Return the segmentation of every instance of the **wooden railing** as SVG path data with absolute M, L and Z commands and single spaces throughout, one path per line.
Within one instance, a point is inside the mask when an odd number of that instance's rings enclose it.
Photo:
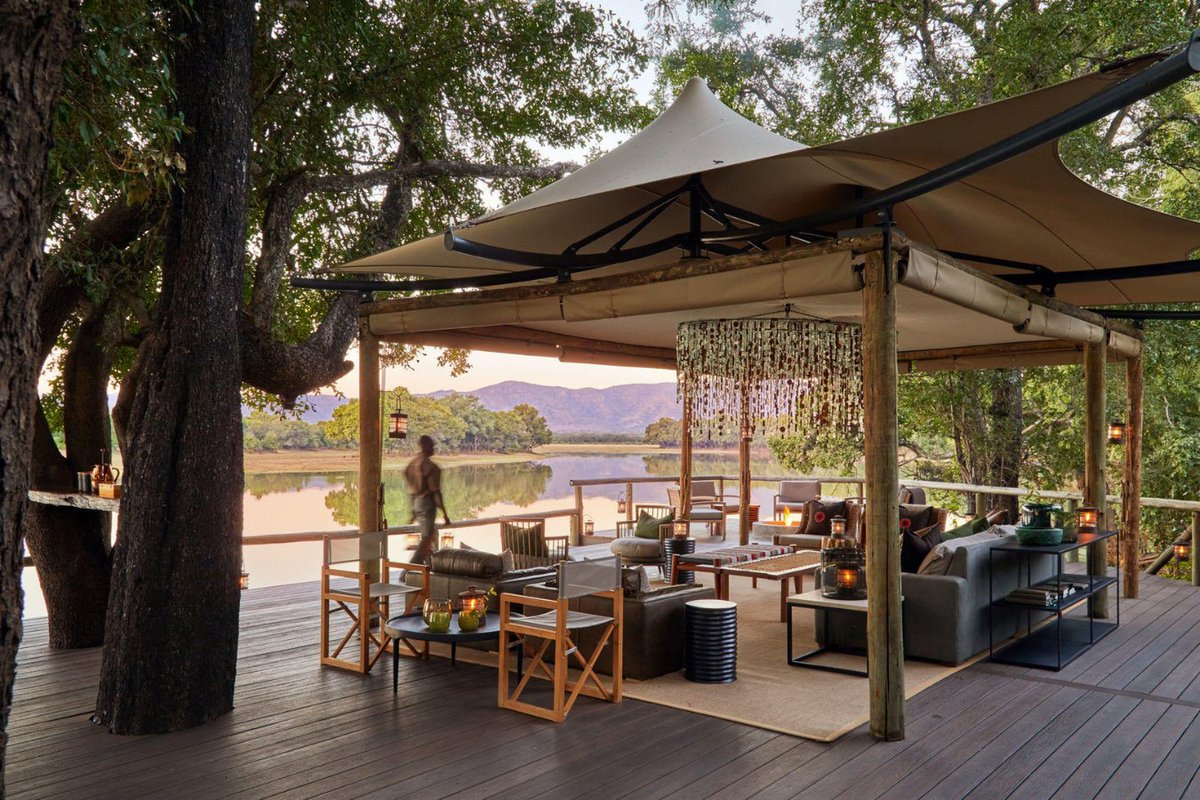
M 356 529 L 270 534 L 257 534 L 243 537 L 243 545 L 270 545 L 320 541 L 326 536 L 337 539 L 357 537 L 360 532 Z M 503 520 L 510 517 L 486 517 L 453 521 L 448 525 L 440 522 L 436 526 L 438 530 L 455 530 L 499 524 Z M 539 518 L 543 519 L 564 518 L 570 519 L 574 529 L 576 515 L 574 509 L 558 509 L 550 511 L 521 513 L 520 518 Z M 399 526 L 391 526 L 387 528 L 388 535 L 401 535 L 419 532 L 419 527 L 414 524 Z

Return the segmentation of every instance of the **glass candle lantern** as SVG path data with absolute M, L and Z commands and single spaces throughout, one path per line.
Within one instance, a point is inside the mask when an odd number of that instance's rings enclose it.
M 625 514 L 627 510 L 627 502 L 625 493 L 623 492 L 618 495 L 617 502 L 617 512 L 620 514 Z
M 240 590 L 244 591 L 249 589 L 249 574 L 244 567 L 240 570 L 238 585 Z
M 488 594 L 476 586 L 470 585 L 458 595 L 460 607 L 459 616 L 459 624 L 461 630 L 468 631 L 476 630 L 482 624 L 486 617 L 488 598 Z
M 593 536 L 595 532 L 595 524 L 593 519 L 590 516 L 584 515 L 583 531 L 586 536 Z
M 846 519 L 840 516 L 835 516 L 830 520 L 831 534 L 836 537 L 841 537 L 845 535 L 846 531 Z
M 1186 561 L 1190 559 L 1190 544 L 1185 542 L 1173 544 L 1173 550 L 1175 558 L 1180 561 Z
M 1121 421 L 1112 421 L 1108 428 L 1108 444 L 1113 445 L 1121 445 L 1125 442 L 1127 427 L 1125 423 Z
M 690 525 L 689 520 L 685 519 L 676 519 L 672 524 L 672 533 L 674 538 L 683 539 L 688 537 Z
M 415 549 L 419 546 L 421 537 L 419 533 L 410 533 L 405 535 L 405 542 L 408 549 Z
M 839 590 L 852 590 L 856 588 L 858 580 L 858 571 L 856 567 L 851 567 L 839 566 L 836 571 L 836 585 Z
M 408 430 L 408 415 L 398 410 L 389 414 L 390 422 L 390 427 L 388 433 L 389 438 L 394 439 L 406 439 Z
M 1098 509 L 1094 507 L 1080 507 L 1077 511 L 1077 515 L 1078 523 L 1077 528 L 1080 533 L 1096 533 L 1098 525 Z
M 454 548 L 455 542 L 454 534 L 445 532 L 440 535 L 440 549 Z

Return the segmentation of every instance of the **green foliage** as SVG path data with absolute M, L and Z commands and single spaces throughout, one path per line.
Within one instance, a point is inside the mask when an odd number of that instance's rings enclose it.
M 548 444 L 553 438 L 544 418 L 534 407 L 522 403 L 510 411 L 492 411 L 484 408 L 475 396 L 457 394 L 439 398 L 414 396 L 401 388 L 388 393 L 383 405 L 384 423 L 393 409 L 398 407 L 408 415 L 409 437 L 403 440 L 384 437 L 384 449 L 391 452 L 410 452 L 415 450 L 417 438 L 422 435 L 432 436 L 439 450 L 450 452 L 523 452 L 540 445 Z M 331 420 L 319 423 L 324 440 L 331 446 L 353 448 L 358 446 L 359 401 L 352 400 L 335 409 Z
M 645 427 L 643 441 L 648 444 L 656 444 L 662 446 L 678 446 L 681 436 L 681 425 L 679 420 L 663 417 Z
M 325 447 L 327 443 L 320 426 L 310 424 L 298 419 L 289 419 L 260 411 L 253 411 L 249 417 L 243 419 L 243 432 L 244 450 L 249 452 L 297 449 L 315 449 Z
M 863 443 L 862 435 L 850 436 L 831 430 L 819 430 L 801 435 L 768 437 L 768 446 L 773 457 L 786 469 L 806 474 L 812 474 L 819 471 L 831 471 L 841 475 L 854 475 L 857 461 L 861 458 Z

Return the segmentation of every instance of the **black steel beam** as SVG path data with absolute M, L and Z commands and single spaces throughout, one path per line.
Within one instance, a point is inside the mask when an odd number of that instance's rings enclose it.
M 1054 272 L 1049 275 L 1037 274 L 1004 276 L 1005 280 L 1019 285 L 1046 284 L 1059 285 L 1159 277 L 1200 272 L 1200 260 L 1183 260 L 1179 261 L 1088 270 L 1088 269 L 1065 272 Z
M 1087 310 L 1111 319 L 1119 319 L 1135 321 L 1200 321 L 1200 310 L 1193 311 L 1179 310 L 1124 310 L 1117 308 L 1092 308 Z

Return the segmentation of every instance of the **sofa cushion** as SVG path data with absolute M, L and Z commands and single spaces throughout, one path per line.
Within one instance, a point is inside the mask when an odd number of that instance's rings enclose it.
M 941 532 L 941 540 L 944 542 L 953 539 L 965 537 L 985 531 L 991 526 L 987 517 L 976 517 L 954 528 Z
M 807 480 L 787 480 L 779 482 L 778 496 L 780 501 L 794 503 L 804 503 L 819 499 L 821 491 L 821 485 L 819 481 Z
M 501 555 L 475 550 L 469 550 L 458 548 L 448 548 L 431 553 L 430 566 L 431 572 L 494 580 L 505 572 Z
M 619 537 L 610 544 L 610 551 L 615 555 L 625 558 L 649 560 L 662 557 L 662 548 L 658 537 L 652 540 L 635 537 Z
M 940 544 L 940 538 L 935 525 L 915 531 L 911 529 L 901 529 L 901 572 L 916 573 L 929 552 Z
M 980 532 L 947 540 L 943 539 L 938 545 L 931 549 L 916 571 L 921 574 L 936 575 L 943 575 L 948 574 L 950 565 L 957 551 L 962 548 L 969 547 L 984 547 L 988 548 L 999 543 L 997 534 L 989 529 Z
M 813 500 L 808 503 L 807 524 L 803 534 L 811 536 L 830 536 L 830 522 L 833 517 L 840 516 L 844 518 L 849 517 L 846 500 Z
M 651 539 L 658 540 L 660 537 L 660 526 L 663 524 L 669 524 L 673 522 L 675 513 L 671 512 L 664 517 L 660 517 L 653 515 L 643 509 L 639 514 L 637 522 L 634 530 L 634 536 L 645 539 Z
M 650 586 L 650 579 L 648 571 L 642 566 L 622 567 L 622 589 L 625 597 L 639 597 L 645 594 Z
M 921 530 L 937 523 L 938 519 L 938 509 L 930 505 L 900 504 L 899 509 L 900 529 Z

